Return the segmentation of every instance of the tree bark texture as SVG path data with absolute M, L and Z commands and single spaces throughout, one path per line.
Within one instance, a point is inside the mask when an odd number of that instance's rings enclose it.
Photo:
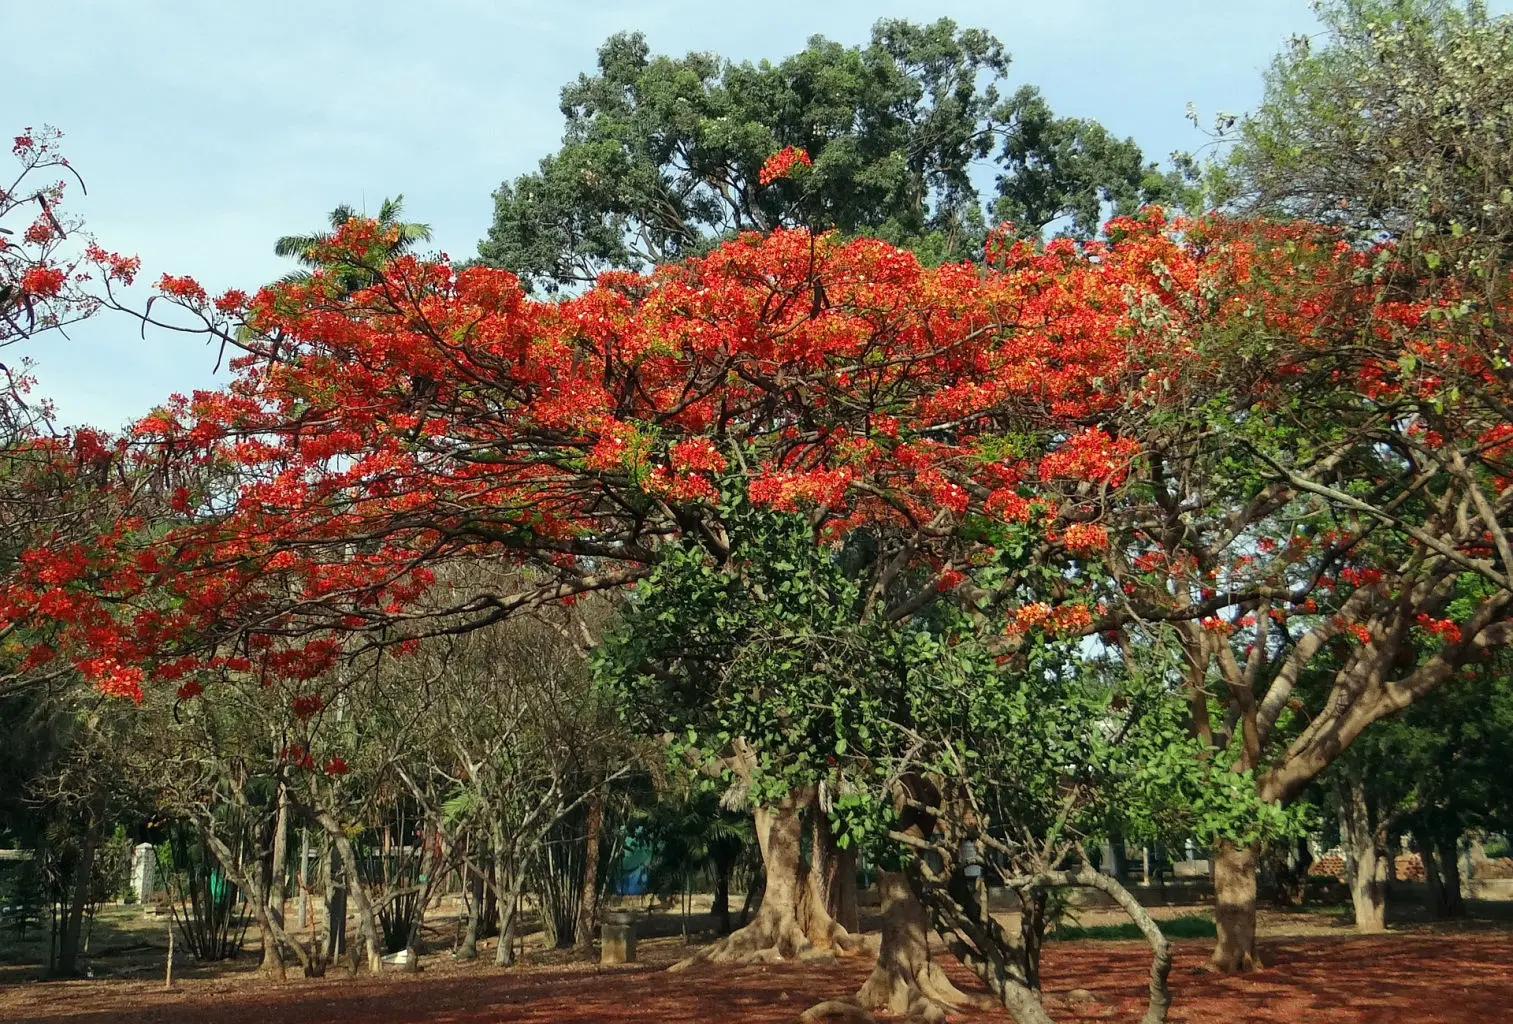
M 1385 930 L 1387 859 L 1385 853 L 1385 834 L 1375 824 L 1364 780 L 1359 771 L 1347 771 L 1337 790 L 1341 833 L 1345 840 L 1347 854 L 1345 860 L 1347 882 L 1350 888 L 1356 926 L 1361 933 L 1379 933 Z
M 826 911 L 840 926 L 853 933 L 860 931 L 856 878 L 857 860 L 855 849 L 841 849 L 837 843 L 827 815 L 814 807 L 811 847 L 815 874 L 820 895 Z
M 949 1010 L 966 1005 L 984 1009 L 997 1005 L 992 997 L 970 995 L 958 989 L 931 956 L 928 943 L 929 929 L 925 910 L 911 889 L 904 874 L 897 872 L 880 872 L 878 882 L 882 903 L 882 935 L 877 965 L 855 997 L 859 1006 L 934 1024 L 944 1021 Z
M 593 948 L 596 926 L 599 885 L 600 851 L 604 806 L 604 793 L 601 786 L 588 796 L 586 802 L 586 843 L 583 880 L 579 896 L 577 917 L 575 924 L 575 949 L 581 953 L 589 953 Z
M 1217 942 L 1209 964 L 1213 969 L 1225 972 L 1248 971 L 1260 965 L 1256 949 L 1257 851 L 1255 846 L 1242 846 L 1229 840 L 1221 840 L 1214 849 L 1213 877 Z
M 764 962 L 790 958 L 815 958 L 852 950 L 857 941 L 828 914 L 815 875 L 802 858 L 803 810 L 813 802 L 813 791 L 798 791 L 775 805 L 754 810 L 755 829 L 763 860 L 766 885 L 760 908 L 751 922 L 689 958 L 674 965 L 672 970 L 681 970 L 700 962 Z
M 278 793 L 266 882 L 268 918 L 282 931 L 285 923 L 286 875 L 287 870 L 289 799 L 284 783 L 279 782 Z M 264 930 L 263 935 L 263 958 L 260 970 L 282 978 L 284 974 L 281 944 L 276 933 Z

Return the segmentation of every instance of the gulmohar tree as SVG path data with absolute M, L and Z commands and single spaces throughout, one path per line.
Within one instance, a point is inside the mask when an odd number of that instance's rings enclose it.
M 55 615 L 58 647 L 103 689 L 130 695 L 147 669 L 172 679 L 225 670 L 313 679 L 353 650 L 490 625 L 520 611 L 646 578 L 680 542 L 695 544 L 718 564 L 731 556 L 715 477 L 733 470 L 755 505 L 809 510 L 819 537 L 878 529 L 878 586 L 863 603 L 917 615 L 964 585 L 983 589 L 977 607 L 1011 632 L 1121 632 L 1130 645 L 1170 622 L 1186 660 L 1192 731 L 1209 761 L 1251 780 L 1268 803 L 1292 798 L 1373 721 L 1404 707 L 1507 638 L 1501 351 L 1506 303 L 1499 287 L 1459 287 L 1446 263 L 1412 259 L 1391 242 L 1359 248 L 1318 227 L 1203 221 L 1168 226 L 1155 211 L 1113 221 L 1100 242 L 988 240 L 987 263 L 930 266 L 885 242 L 792 230 L 744 236 L 646 275 L 615 271 L 561 303 L 532 301 L 512 273 L 390 254 L 396 229 L 352 220 L 314 250 L 311 278 L 212 299 L 190 278 L 165 277 L 160 289 L 243 353 L 229 388 L 171 402 L 133 430 L 140 464 L 222 466 L 236 485 L 179 488 L 169 529 L 101 547 L 60 589 L 89 625 Z M 1253 954 L 1253 848 L 1234 836 L 1220 843 L 1221 965 L 1240 966 Z M 485 584 L 421 604 L 439 566 L 485 554 L 529 563 L 541 584 L 509 593 Z M 1336 636 L 1355 641 L 1320 714 L 1289 733 L 1297 676 Z M 41 554 L 6 590 L 14 608 L 47 619 L 38 582 L 55 567 Z M 777 189 L 817 174 L 821 162 L 784 148 L 757 173 Z M 1009 526 L 1021 531 L 1013 573 L 968 583 Z M 1444 614 L 1467 573 L 1493 585 L 1457 621 Z M 1445 641 L 1414 660 L 1416 629 Z
M 719 443 L 756 445 L 743 470 L 753 500 L 782 507 L 802 500 L 840 534 L 870 521 L 896 524 L 890 557 L 901 567 L 934 558 L 935 578 L 911 595 L 923 606 L 951 588 L 986 542 L 962 524 L 969 515 L 1030 526 L 1035 565 L 1090 551 L 1106 562 L 1102 592 L 1043 575 L 1032 592 L 998 584 L 996 609 L 1016 628 L 1048 622 L 1064 632 L 1107 630 L 1142 619 L 1199 623 L 1202 638 L 1258 628 L 1242 621 L 1264 598 L 1311 627 L 1279 653 L 1280 629 L 1261 644 L 1277 694 L 1290 693 L 1290 668 L 1343 628 L 1399 636 L 1398 623 L 1440 622 L 1438 596 L 1459 571 L 1499 570 L 1434 538 L 1443 529 L 1486 532 L 1452 452 L 1490 464 L 1497 452 L 1478 447 L 1488 413 L 1440 387 L 1426 398 L 1403 354 L 1418 351 L 1440 305 L 1392 306 L 1384 323 L 1369 252 L 1354 259 L 1305 230 L 1186 225 L 1180 239 L 1152 218 L 1115 222 L 1109 243 L 1008 246 L 995 270 L 950 264 L 932 270 L 888 245 L 780 231 L 644 277 L 613 274 L 586 294 L 554 305 L 531 302 L 503 272 L 451 269 L 406 256 L 380 267 L 381 284 L 349 296 L 313 281 L 219 301 L 261 331 L 229 393 L 199 395 L 142 423 L 159 450 L 207 451 L 256 471 L 230 507 L 203 509 L 158 548 L 191 617 L 167 624 L 144 612 L 142 658 L 183 645 L 185 624 L 203 622 L 188 672 L 257 634 L 362 636 L 377 628 L 419 631 L 490 623 L 524 607 L 644 577 L 674 536 L 694 538 L 717 558 L 728 555 L 709 475 L 731 464 Z M 1494 594 L 1468 618 L 1459 640 L 1396 686 L 1383 647 L 1361 643 L 1373 675 L 1345 677 L 1370 703 L 1334 703 L 1342 720 L 1310 727 L 1293 744 L 1308 760 L 1261 773 L 1263 796 L 1305 782 L 1369 721 L 1432 686 L 1501 635 L 1501 598 Z M 411 608 L 431 565 L 481 548 L 533 561 L 549 581 L 528 593 L 470 592 L 422 613 Z M 1418 494 L 1418 469 L 1381 459 L 1381 441 L 1422 449 L 1413 414 L 1439 416 L 1465 448 L 1436 447 L 1449 491 L 1448 528 L 1390 489 Z M 1337 616 L 1311 620 L 1318 578 L 1296 556 L 1340 560 L 1342 552 L 1398 552 L 1413 601 L 1405 608 L 1372 576 L 1346 575 Z M 1186 527 L 1201 511 L 1226 546 L 1247 529 L 1277 557 L 1251 560 L 1231 579 L 1177 557 L 1204 532 Z M 1302 379 L 1363 417 L 1340 420 L 1326 450 L 1289 444 L 1310 422 L 1287 387 Z M 1279 510 L 1297 507 L 1316 517 L 1361 518 L 1372 542 L 1308 530 L 1298 542 L 1260 537 Z M 274 661 L 247 648 L 277 671 L 313 671 L 334 657 L 334 641 L 317 638 Z M 1187 450 L 1189 495 L 1176 502 L 1149 484 Z M 357 223 L 328 250 L 333 260 L 366 258 L 373 228 Z M 1354 330 L 1379 347 L 1343 372 L 1332 342 Z M 1365 498 L 1341 491 L 1318 469 L 1378 473 Z M 1497 336 L 1480 329 L 1458 347 L 1460 374 L 1476 373 L 1472 354 Z M 213 320 L 216 305 L 180 278 L 165 287 Z M 1241 687 L 1227 687 L 1239 704 L 1229 735 L 1252 736 Z M 1286 708 L 1286 695 L 1256 709 L 1256 728 Z M 1386 395 L 1406 405 L 1399 417 L 1370 412 Z M 1205 410 L 1207 434 L 1182 420 L 1191 409 Z M 1285 595 L 1265 573 L 1299 574 Z M 1160 573 L 1182 585 L 1155 599 Z M 1216 645 L 1203 667 L 1229 665 Z M 1171 524 L 1154 534 L 1153 507 Z

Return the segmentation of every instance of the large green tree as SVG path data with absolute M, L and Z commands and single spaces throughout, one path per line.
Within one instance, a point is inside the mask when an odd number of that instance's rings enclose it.
M 1036 998 L 1048 887 L 1073 884 L 1104 888 L 1148 927 L 1157 952 L 1149 1020 L 1161 1020 L 1165 1007 L 1165 940 L 1115 881 L 1076 867 L 1081 846 L 1111 815 L 1162 832 L 1227 834 L 1277 825 L 1276 814 L 1260 806 L 1248 779 L 1200 759 L 1162 667 L 1133 658 L 1127 671 L 1109 674 L 1086 662 L 1083 644 L 1033 633 L 1005 638 L 987 595 L 1025 556 L 1023 536 L 1003 530 L 999 557 L 974 569 L 968 581 L 936 602 L 908 602 L 932 573 L 885 556 L 891 539 L 861 530 L 840 544 L 816 544 L 815 527 L 805 515 L 753 508 L 732 481 L 721 496 L 728 557 L 718 559 L 696 544 L 675 543 L 628 604 L 622 626 L 597 654 L 600 677 L 624 694 L 626 710 L 640 730 L 664 733 L 677 764 L 707 775 L 723 774 L 726 803 L 752 807 L 767 874 L 767 895 L 753 924 L 695 956 L 698 961 L 805 955 L 847 939 L 831 908 L 831 867 L 862 847 L 883 868 L 884 926 L 879 964 L 855 1001 L 938 1021 L 947 1007 L 974 1000 L 951 985 L 928 955 L 927 919 L 1020 1022 L 1047 1020 Z M 1018 935 L 1002 930 L 964 870 L 971 862 L 993 883 L 1014 889 L 1026 910 Z M 984 864 L 961 854 L 972 848 L 988 855 Z
M 638 269 L 700 252 L 734 233 L 796 224 L 878 236 L 915 249 L 930 260 L 958 259 L 980 250 L 988 217 L 1012 220 L 1028 235 L 1058 224 L 1081 235 L 1095 234 L 1104 215 L 1170 196 L 1175 180 L 1158 172 L 1132 140 L 1117 138 L 1095 121 L 1055 116 L 1038 90 L 1026 86 L 1002 95 L 1010 57 L 993 35 L 943 19 L 929 25 L 880 20 L 866 45 L 850 46 L 815 36 L 802 51 L 775 62 L 731 62 L 714 54 L 654 55 L 641 34 L 614 35 L 600 48 L 597 73 L 581 75 L 562 90 L 561 107 L 567 121 L 561 149 L 495 193 L 495 221 L 479 248 L 480 258 L 549 291 L 590 281 L 606 268 Z M 769 157 L 789 145 L 808 151 L 813 167 L 777 188 L 761 188 L 760 170 Z M 998 171 L 993 198 L 985 204 L 973 171 L 991 161 Z

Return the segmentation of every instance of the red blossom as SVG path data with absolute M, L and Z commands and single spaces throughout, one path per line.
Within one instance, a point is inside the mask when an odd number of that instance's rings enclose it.
M 759 184 L 765 186 L 776 180 L 790 176 L 796 166 L 812 166 L 811 157 L 804 148 L 788 146 L 767 158 L 760 170 L 758 177 Z
M 27 294 L 43 298 L 48 298 L 58 295 L 66 282 L 66 273 L 60 268 L 47 266 L 37 266 L 29 269 L 23 274 L 20 283 L 21 290 Z

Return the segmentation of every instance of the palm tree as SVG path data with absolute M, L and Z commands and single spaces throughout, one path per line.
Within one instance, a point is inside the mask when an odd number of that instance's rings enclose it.
M 403 194 L 382 201 L 375 219 L 382 230 L 398 229 L 393 239 L 380 250 L 371 254 L 366 266 L 329 267 L 311 251 L 316 247 L 328 243 L 336 232 L 353 218 L 364 216 L 347 204 L 341 204 L 331 211 L 328 217 L 330 230 L 310 234 L 288 235 L 278 238 L 273 249 L 276 255 L 298 261 L 304 268 L 285 275 L 283 282 L 296 282 L 308 280 L 313 269 L 334 269 L 342 291 L 351 292 L 372 283 L 374 267 L 409 251 L 417 244 L 432 241 L 432 230 L 429 224 L 402 221 Z

